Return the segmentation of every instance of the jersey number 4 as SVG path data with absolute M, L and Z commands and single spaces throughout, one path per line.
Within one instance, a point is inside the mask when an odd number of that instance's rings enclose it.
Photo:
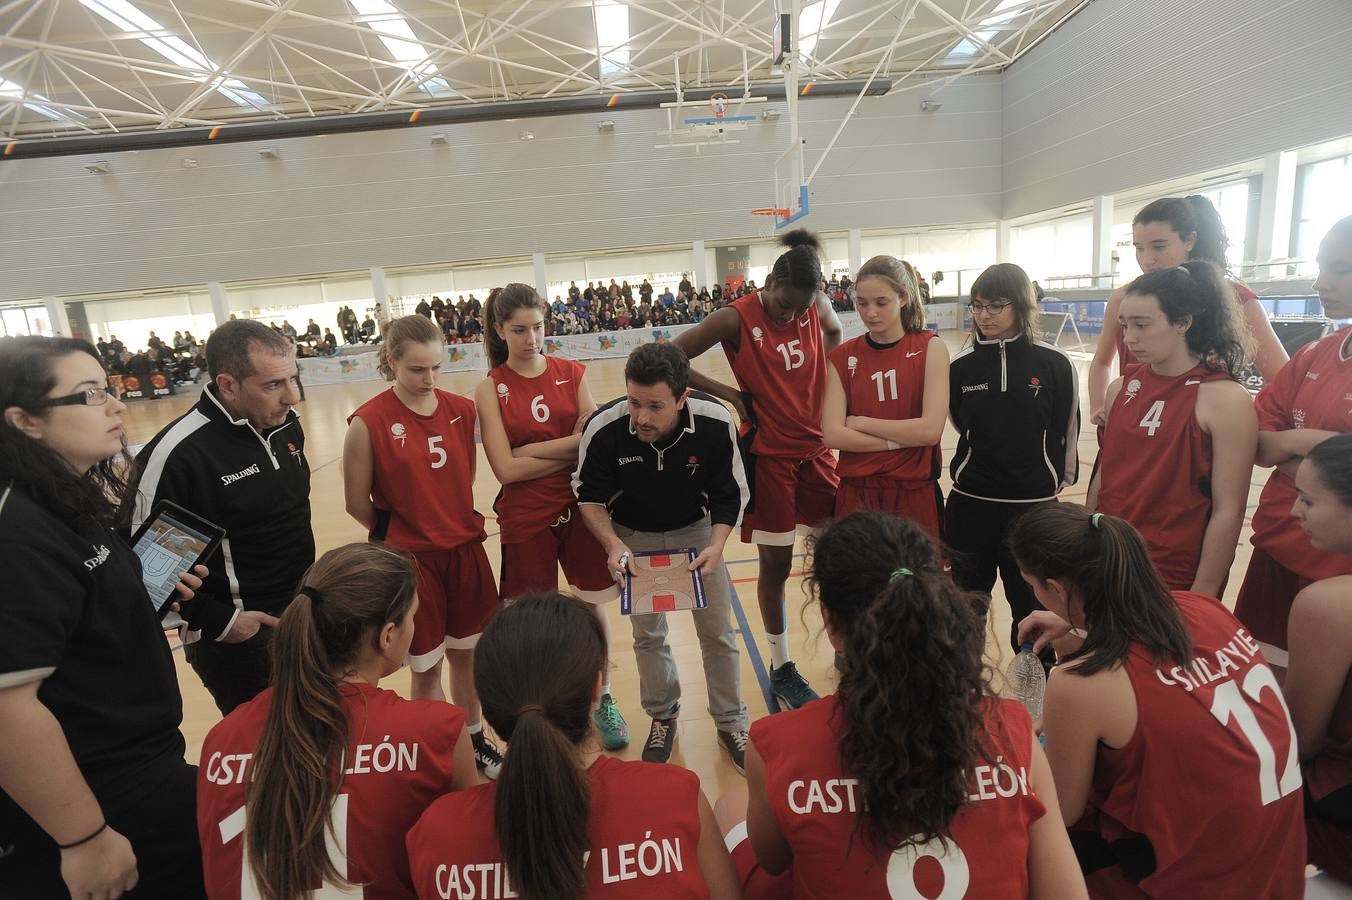
M 1252 667 L 1243 680 L 1242 687 L 1236 681 L 1227 681 L 1216 688 L 1210 710 L 1214 717 L 1225 727 L 1233 720 L 1243 737 L 1251 746 L 1257 759 L 1261 804 L 1266 806 L 1298 790 L 1302 784 L 1296 733 L 1279 685 L 1271 669 L 1262 664 Z M 1269 689 L 1288 729 L 1288 751 L 1280 780 L 1276 775 L 1277 763 L 1275 750 L 1262 730 L 1251 706 L 1262 706 L 1262 694 Z
M 1162 400 L 1156 400 L 1150 406 L 1138 424 L 1140 427 L 1148 429 L 1148 436 L 1154 436 L 1162 424 L 1162 415 L 1166 401 Z
M 240 900 L 262 900 L 263 894 L 258 885 L 249 862 L 247 847 L 242 836 L 246 826 L 246 807 L 241 807 L 219 823 L 218 828 L 223 843 L 227 844 L 236 839 L 240 839 L 242 866 L 240 886 Z M 331 816 L 330 827 L 324 831 L 328 855 L 340 877 L 347 879 L 348 794 L 339 794 L 335 798 Z M 362 898 L 365 891 L 358 885 L 342 888 L 326 883 L 310 895 L 311 900 L 338 900 L 342 898 Z

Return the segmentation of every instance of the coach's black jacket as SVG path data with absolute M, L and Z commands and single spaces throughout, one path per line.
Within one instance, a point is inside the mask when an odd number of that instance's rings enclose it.
M 674 435 L 650 444 L 641 441 L 633 431 L 625 397 L 599 407 L 588 420 L 581 438 L 578 467 L 573 476 L 573 488 L 579 503 L 606 505 L 614 522 L 637 531 L 656 532 L 677 530 L 691 525 L 709 515 L 713 524 L 736 525 L 750 496 L 737 440 L 736 426 L 726 406 L 706 393 L 690 392 Z
M 309 509 L 310 470 L 304 455 L 304 435 L 294 410 L 282 425 L 260 434 L 245 419 L 234 420 L 219 402 L 214 384 L 207 387 L 195 407 L 164 428 L 137 455 L 138 482 L 133 526 L 138 528 L 158 500 L 167 499 L 226 529 L 227 535 L 219 550 L 205 563 L 210 571 L 201 593 L 182 607 L 182 617 L 205 637 L 218 638 L 230 628 L 240 608 L 278 613 L 295 594 L 301 578 L 316 556 Z

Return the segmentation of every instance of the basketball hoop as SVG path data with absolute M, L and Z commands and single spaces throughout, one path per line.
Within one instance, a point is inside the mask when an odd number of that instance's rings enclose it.
M 709 102 L 715 118 L 722 119 L 726 114 L 729 100 L 727 94 L 720 92 L 716 92 L 710 96 Z
M 787 218 L 790 214 L 790 210 L 786 208 L 759 208 L 750 211 L 753 216 L 772 216 L 776 218 L 783 219 Z

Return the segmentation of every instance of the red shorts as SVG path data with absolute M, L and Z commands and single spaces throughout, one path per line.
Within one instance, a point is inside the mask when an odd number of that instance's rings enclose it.
M 888 513 L 914 521 L 937 543 L 941 544 L 943 498 L 937 482 L 915 483 L 875 477 L 843 477 L 835 499 L 834 514 L 837 519 L 859 510 L 872 510 Z
M 535 591 L 553 591 L 559 588 L 558 570 L 561 566 L 569 586 L 576 595 L 591 603 L 606 602 L 618 598 L 618 590 L 607 566 L 607 554 L 583 522 L 577 504 L 568 507 L 553 525 L 521 541 L 502 545 L 500 596 L 504 599 Z
M 1235 606 L 1235 614 L 1260 644 L 1269 663 L 1282 667 L 1287 667 L 1287 619 L 1296 594 L 1312 582 L 1286 568 L 1260 548 L 1254 548 Z
M 762 546 L 793 546 L 800 525 L 809 530 L 832 518 L 839 479 L 835 470 L 835 457 L 828 451 L 807 459 L 767 456 L 753 456 L 749 462 L 754 474 L 751 504 L 743 519 L 741 540 Z
M 415 629 L 409 651 L 408 663 L 415 673 L 428 671 L 440 661 L 444 649 L 471 649 L 500 604 L 490 565 L 481 541 L 473 540 L 448 550 L 424 552 L 415 555 L 418 578 L 419 605 L 414 617 Z
M 748 838 L 745 823 L 741 823 L 725 836 L 725 842 L 729 844 L 728 848 L 742 887 L 742 896 L 747 900 L 788 900 L 793 894 L 792 869 L 777 875 L 771 875 L 760 867 Z

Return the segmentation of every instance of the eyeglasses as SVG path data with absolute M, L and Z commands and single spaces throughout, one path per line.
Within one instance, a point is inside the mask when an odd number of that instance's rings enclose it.
M 106 404 L 111 395 L 108 387 L 94 387 L 74 394 L 51 398 L 45 398 L 35 406 L 39 408 L 72 405 L 101 406 Z
M 988 304 L 984 304 L 973 301 L 968 304 L 968 308 L 974 316 L 988 313 L 992 315 L 1000 315 L 1013 306 L 1013 302 L 1009 300 L 1001 299 Z

